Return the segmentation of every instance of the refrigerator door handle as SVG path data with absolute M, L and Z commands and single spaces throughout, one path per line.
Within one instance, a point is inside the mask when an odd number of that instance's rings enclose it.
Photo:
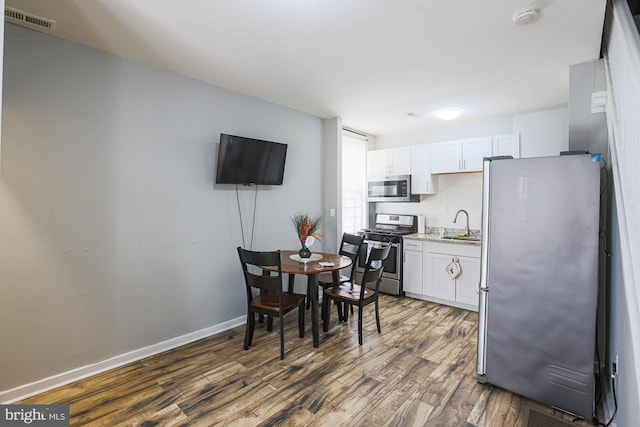
M 480 282 L 479 287 L 484 290 L 488 288 L 488 251 L 490 226 L 489 222 L 490 214 L 490 181 L 491 159 L 485 158 L 483 162 L 483 182 L 481 228 L 481 261 Z
M 481 230 L 481 253 L 480 280 L 478 284 L 479 301 L 478 334 L 477 344 L 478 348 L 477 355 L 477 377 L 479 382 L 486 382 L 486 351 L 487 325 L 488 283 L 488 256 L 490 217 L 489 213 L 490 207 L 490 186 L 491 160 L 486 157 L 483 161 L 483 180 Z
M 488 291 L 480 289 L 479 292 L 479 313 L 478 340 L 477 347 L 478 345 L 477 356 L 477 378 L 478 382 L 483 383 L 487 382 L 486 355 L 487 349 L 486 345 L 487 335 L 486 321 L 487 313 L 487 303 Z

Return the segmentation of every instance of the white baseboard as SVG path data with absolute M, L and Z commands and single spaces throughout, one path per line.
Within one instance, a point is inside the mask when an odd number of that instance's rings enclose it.
M 440 298 L 423 295 L 405 291 L 405 296 L 426 301 L 450 306 L 467 310 L 472 311 L 478 312 L 478 306 L 449 300 Z
M 150 356 L 179 347 L 192 342 L 236 327 L 246 322 L 246 316 L 241 316 L 231 320 L 180 336 L 110 358 L 93 364 L 83 366 L 42 379 L 7 390 L 0 391 L 0 403 L 9 404 L 88 377 L 143 359 Z

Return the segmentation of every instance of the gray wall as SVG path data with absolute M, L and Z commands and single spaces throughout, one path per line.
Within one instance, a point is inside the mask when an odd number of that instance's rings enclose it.
M 325 121 L 323 142 L 324 141 L 323 165 L 324 177 L 324 183 L 323 204 L 324 208 L 323 217 L 323 229 L 324 231 L 323 242 L 327 250 L 338 251 L 341 238 L 341 233 L 342 227 L 339 214 L 342 210 L 342 124 L 340 118 L 335 118 Z M 330 216 L 333 209 L 334 216 Z
M 569 115 L 569 150 L 586 150 L 592 153 L 601 153 L 603 158 L 601 178 L 600 234 L 599 269 L 599 279 L 600 283 L 598 313 L 598 344 L 601 356 L 601 368 L 611 364 L 607 354 L 607 322 L 609 301 L 607 261 L 607 254 L 610 245 L 609 208 L 611 204 L 610 192 L 611 182 L 610 164 L 608 153 L 608 140 L 606 116 L 604 112 L 592 113 L 591 108 L 592 93 L 606 90 L 606 83 L 603 59 L 574 65 L 570 67 Z
M 606 116 L 604 112 L 596 113 L 591 113 L 591 97 L 593 92 L 606 91 L 606 83 L 603 59 L 574 65 L 570 67 L 569 114 L 569 146 L 571 150 L 587 150 L 593 153 L 602 153 L 605 157 L 607 153 L 607 144 L 608 140 Z
M 8 24 L 5 29 L 2 141 L 2 177 L 0 184 L 0 282 L 3 291 L 0 300 L 0 391 L 4 390 L 227 321 L 245 314 L 243 285 L 235 248 L 242 243 L 235 187 L 213 185 L 217 142 L 221 132 L 289 143 L 283 186 L 260 187 L 257 197 L 254 249 L 296 248 L 298 244 L 289 219 L 298 209 L 321 213 L 321 167 L 323 124 L 321 119 L 28 30 Z M 254 189 L 239 189 L 246 234 L 250 234 Z

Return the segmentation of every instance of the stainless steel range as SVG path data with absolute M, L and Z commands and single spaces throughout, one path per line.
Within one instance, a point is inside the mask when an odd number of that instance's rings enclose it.
M 380 291 L 388 294 L 400 296 L 404 295 L 402 283 L 403 250 L 402 245 L 402 236 L 408 234 L 416 233 L 418 220 L 416 215 L 386 214 L 376 214 L 374 227 L 363 230 L 359 233 L 364 235 L 364 242 L 361 248 L 356 271 L 357 278 L 359 279 L 364 270 L 369 246 L 379 245 L 382 243 L 390 243 L 392 247 L 388 257 L 383 264 L 384 268 L 380 287 Z

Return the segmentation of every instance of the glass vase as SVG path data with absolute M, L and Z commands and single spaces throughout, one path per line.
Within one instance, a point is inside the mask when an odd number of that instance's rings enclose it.
M 310 258 L 312 252 L 311 251 L 307 246 L 303 244 L 301 249 L 298 252 L 300 258 Z

